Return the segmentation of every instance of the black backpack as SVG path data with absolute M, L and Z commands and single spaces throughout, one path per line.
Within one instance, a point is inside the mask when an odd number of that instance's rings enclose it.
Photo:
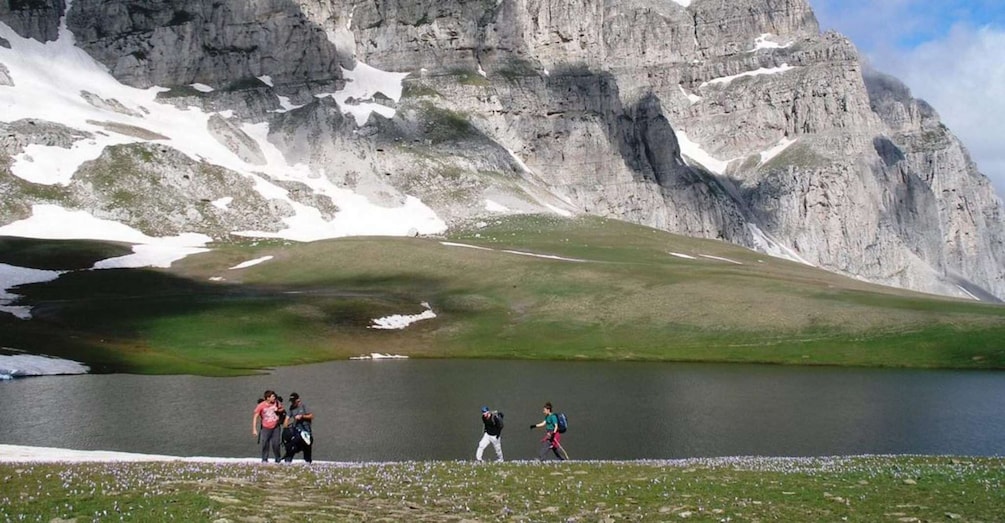
M 495 412 L 496 423 L 499 430 L 502 430 L 504 426 L 504 413 L 500 411 Z

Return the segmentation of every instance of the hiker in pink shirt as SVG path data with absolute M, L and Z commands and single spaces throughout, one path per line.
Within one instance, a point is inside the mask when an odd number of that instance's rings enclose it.
M 259 441 L 261 448 L 261 458 L 263 463 L 268 461 L 270 446 L 275 460 L 279 462 L 281 458 L 280 452 L 281 432 L 281 419 L 286 414 L 281 401 L 277 401 L 276 392 L 267 389 L 264 394 L 264 399 L 255 407 L 252 423 L 252 434 L 259 437 Z M 258 429 L 259 420 L 261 420 L 261 436 Z

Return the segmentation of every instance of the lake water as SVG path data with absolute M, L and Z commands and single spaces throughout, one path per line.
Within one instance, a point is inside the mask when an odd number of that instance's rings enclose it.
M 176 376 L 98 375 L 28 378 L 0 383 L 0 443 L 192 456 L 255 457 L 258 451 L 251 429 L 252 409 L 265 388 L 275 389 L 283 397 L 296 390 L 315 413 L 315 459 L 347 461 L 471 459 L 482 430 L 479 411 L 482 404 L 505 412 L 503 447 L 507 460 L 535 458 L 541 431 L 527 428 L 542 419 L 541 407 L 546 400 L 569 416 L 570 428 L 562 440 L 572 459 L 665 459 L 735 455 L 804 456 L 871 454 L 1005 455 L 1005 373 L 652 363 L 491 361 L 481 360 L 401 360 L 397 361 L 346 361 L 279 369 L 268 375 L 234 378 Z M 485 456 L 495 457 L 490 445 Z

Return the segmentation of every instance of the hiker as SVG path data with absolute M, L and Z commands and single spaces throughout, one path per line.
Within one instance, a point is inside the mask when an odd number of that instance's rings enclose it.
M 549 450 L 553 452 L 557 459 L 562 460 L 567 459 L 567 454 L 561 446 L 560 441 L 560 434 L 558 431 L 558 418 L 553 412 L 552 404 L 547 401 L 543 407 L 542 411 L 545 416 L 544 420 L 538 424 L 530 425 L 531 430 L 543 426 L 546 430 L 545 436 L 541 441 L 541 446 L 539 452 L 539 461 L 543 461 Z
M 268 462 L 270 447 L 276 463 L 280 461 L 281 416 L 285 416 L 285 410 L 282 404 L 282 400 L 277 398 L 276 393 L 271 390 L 265 390 L 263 399 L 259 402 L 254 411 L 252 423 L 252 434 L 259 437 L 262 462 Z M 261 421 L 261 434 L 259 434 L 259 421 Z
M 494 447 L 498 462 L 503 462 L 503 454 L 501 444 L 501 431 L 503 427 L 503 413 L 496 411 L 492 411 L 486 406 L 481 407 L 481 416 L 484 427 L 484 432 L 476 451 L 476 460 L 481 462 L 485 448 L 491 443 Z
M 289 394 L 290 405 L 284 431 L 285 454 L 283 458 L 287 463 L 292 462 L 294 455 L 299 452 L 303 452 L 304 462 L 312 463 L 312 447 L 313 441 L 311 427 L 311 422 L 313 418 L 313 414 L 310 410 L 302 401 L 298 393 L 294 392 Z

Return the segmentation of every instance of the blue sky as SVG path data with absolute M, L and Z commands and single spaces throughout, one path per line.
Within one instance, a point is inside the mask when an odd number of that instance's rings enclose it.
M 997 25 L 1000 29 L 1005 22 L 1005 2 L 1000 0 L 810 0 L 824 29 L 833 28 L 849 36 L 859 45 L 866 49 L 886 46 L 903 49 L 910 49 L 924 43 L 941 38 L 948 34 L 954 25 L 965 24 L 975 27 L 987 25 Z
M 874 68 L 898 77 L 908 85 L 915 96 L 926 100 L 938 111 L 942 119 L 969 149 L 980 170 L 992 180 L 1000 196 L 1005 195 L 1005 58 L 1005 26 L 1005 0 L 809 0 L 820 22 L 822 30 L 835 30 L 849 37 Z

